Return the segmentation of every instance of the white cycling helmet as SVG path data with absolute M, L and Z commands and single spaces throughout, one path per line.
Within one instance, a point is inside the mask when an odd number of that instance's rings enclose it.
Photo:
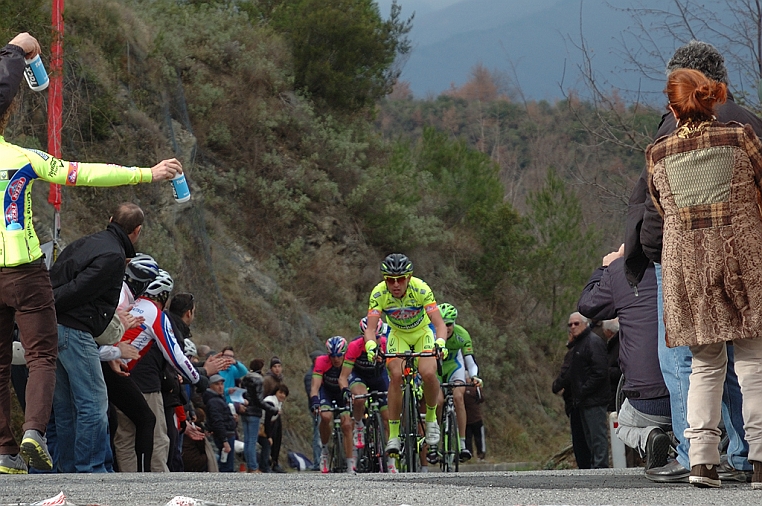
M 165 271 L 159 268 L 159 273 L 155 279 L 149 284 L 144 293 L 148 297 L 164 302 L 165 304 L 174 285 L 171 276 Z
M 186 337 L 184 340 L 184 354 L 188 357 L 198 357 L 197 349 L 195 343 Z

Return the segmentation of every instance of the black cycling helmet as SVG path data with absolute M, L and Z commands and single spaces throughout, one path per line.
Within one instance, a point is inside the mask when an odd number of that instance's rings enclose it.
M 406 255 L 398 253 L 394 253 L 387 256 L 381 264 L 381 272 L 385 275 L 400 276 L 409 274 L 413 272 L 413 264 Z
M 159 268 L 156 262 L 151 256 L 139 252 L 130 262 L 126 267 L 124 280 L 134 297 L 136 298 L 143 294 L 148 286 L 159 274 Z

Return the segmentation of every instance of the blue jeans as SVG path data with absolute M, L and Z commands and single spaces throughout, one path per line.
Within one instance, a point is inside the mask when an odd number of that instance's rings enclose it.
M 257 454 L 257 442 L 259 429 L 260 425 L 261 417 L 247 415 L 243 415 L 242 417 L 244 433 L 244 455 L 247 467 L 249 471 L 254 471 L 259 469 Z
M 658 333 L 658 352 L 661 369 L 665 383 L 669 391 L 672 417 L 672 429 L 679 442 L 677 449 L 677 460 L 685 469 L 690 469 L 688 453 L 689 444 L 683 434 L 687 426 L 687 398 L 691 371 L 692 355 L 688 346 L 670 348 L 666 346 L 666 333 L 663 316 L 662 269 L 660 264 L 654 264 L 657 283 Z M 742 397 L 734 365 L 733 346 L 728 346 L 728 363 L 723 395 L 722 415 L 729 440 L 727 454 L 729 463 L 735 468 L 741 470 L 751 470 L 752 468 L 747 459 L 748 453 L 748 444 L 745 439 L 745 432 L 743 428 Z
M 58 355 L 56 371 L 56 382 L 53 402 L 58 444 L 58 468 L 60 472 L 97 473 L 107 473 L 106 462 L 110 447 L 107 416 L 108 402 L 106 389 L 98 354 L 98 347 L 90 333 L 66 327 L 58 324 Z

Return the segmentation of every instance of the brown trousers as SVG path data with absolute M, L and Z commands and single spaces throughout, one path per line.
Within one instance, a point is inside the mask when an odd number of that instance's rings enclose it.
M 11 418 L 10 377 L 12 354 L 12 340 L 14 317 L 20 332 L 20 339 L 24 349 L 29 375 L 26 390 L 26 403 L 24 431 L 34 429 L 44 434 L 50 417 L 56 377 L 56 362 L 58 351 L 57 325 L 53 294 L 48 272 L 44 263 L 40 261 L 20 266 L 0 268 L 0 454 L 16 455 L 20 449 L 10 429 Z

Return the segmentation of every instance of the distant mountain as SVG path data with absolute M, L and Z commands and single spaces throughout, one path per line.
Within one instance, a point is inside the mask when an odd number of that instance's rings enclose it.
M 422 97 L 429 93 L 438 94 L 453 85 L 460 86 L 469 79 L 471 70 L 477 63 L 509 75 L 521 88 L 528 99 L 552 99 L 562 96 L 561 83 L 565 89 L 578 86 L 582 52 L 573 46 L 580 41 L 580 27 L 593 56 L 595 69 L 614 85 L 626 89 L 642 89 L 648 92 L 660 92 L 663 82 L 645 82 L 641 75 L 620 72 L 624 64 L 616 53 L 618 36 L 634 23 L 626 13 L 612 9 L 605 0 L 462 0 L 442 8 L 436 8 L 436 0 L 399 0 L 404 17 L 415 11 L 414 28 L 411 33 L 414 49 L 404 68 L 402 79 L 409 81 L 416 96 Z M 382 15 L 388 15 L 391 0 L 379 0 Z M 632 3 L 619 1 L 620 6 Z

